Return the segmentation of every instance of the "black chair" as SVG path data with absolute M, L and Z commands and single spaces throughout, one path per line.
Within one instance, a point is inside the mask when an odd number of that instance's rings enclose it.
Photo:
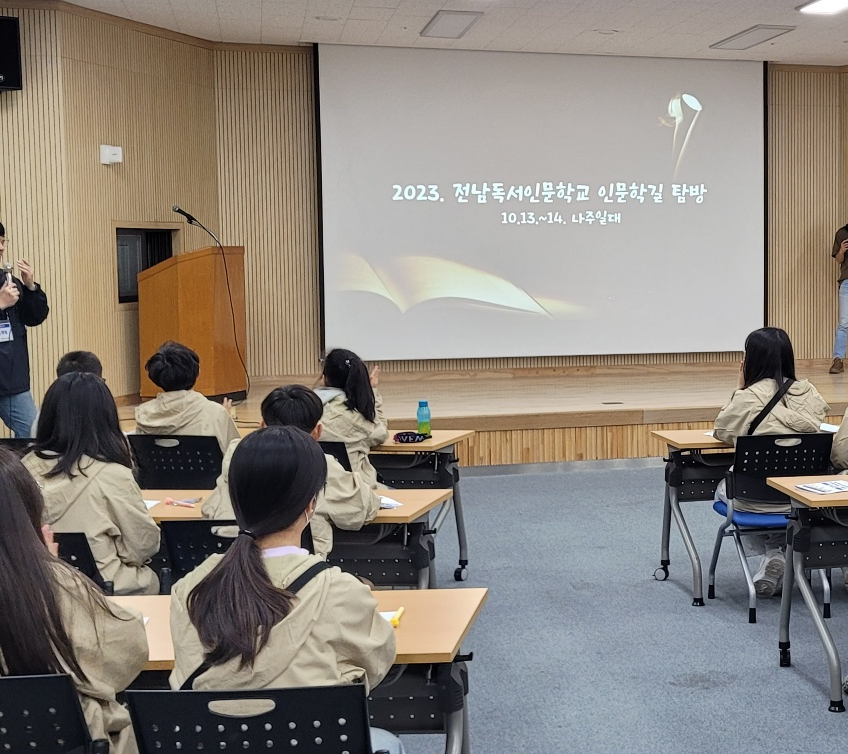
M 351 472 L 352 468 L 345 444 L 342 442 L 320 441 L 319 443 L 325 454 L 333 456 L 346 471 Z
M 370 742 L 368 711 L 364 687 L 360 685 L 259 690 L 255 691 L 127 691 L 126 695 L 140 754 L 156 754 L 179 751 L 291 751 L 300 754 L 373 754 Z
M 786 507 L 790 501 L 788 496 L 767 484 L 768 477 L 786 477 L 825 474 L 831 470 L 830 456 L 833 438 L 831 433 L 766 435 L 741 436 L 737 437 L 733 468 L 725 475 L 726 495 L 731 504 L 715 501 L 713 508 L 725 518 L 718 531 L 709 571 L 708 598 L 715 599 L 715 572 L 722 543 L 725 536 L 733 538 L 748 587 L 749 599 L 749 623 L 756 623 L 757 595 L 741 539 L 745 535 L 766 533 L 786 529 L 788 519 L 786 515 L 778 513 L 756 513 L 734 510 L 733 500 Z M 825 577 L 825 603 L 829 612 L 829 583 Z
M 0 446 L 9 450 L 19 457 L 23 457 L 28 451 L 34 441 L 33 438 L 0 438 Z
M 14 676 L 0 677 L 0 752 L 39 752 L 43 754 L 108 754 L 110 746 L 107 740 L 92 741 L 84 718 L 79 699 L 72 681 L 68 675 L 40 675 L 36 676 Z
M 92 581 L 106 594 L 113 594 L 113 582 L 104 580 L 98 569 L 96 562 L 85 534 L 78 532 L 53 532 L 54 540 L 58 545 L 60 559 L 77 569 Z
M 171 573 L 173 581 L 177 581 L 214 554 L 224 554 L 234 540 L 232 528 L 229 532 L 215 532 L 222 527 L 237 527 L 235 520 L 220 521 L 204 520 L 195 521 L 161 521 L 162 534 L 171 564 Z
M 129 440 L 138 468 L 139 485 L 143 489 L 214 489 L 221 471 L 223 456 L 216 437 L 207 436 L 129 435 Z

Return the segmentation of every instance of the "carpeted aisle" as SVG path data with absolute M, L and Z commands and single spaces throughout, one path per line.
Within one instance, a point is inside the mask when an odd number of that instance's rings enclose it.
M 595 464 L 569 464 L 567 472 L 465 477 L 462 483 L 471 560 L 469 581 L 459 585 L 452 580 L 458 550 L 452 524 L 436 540 L 440 587 L 488 586 L 491 596 L 462 650 L 475 652 L 470 668 L 471 743 L 474 754 L 508 754 L 554 752 L 660 754 L 739 752 L 769 754 L 779 751 L 826 754 L 844 751 L 848 732 L 848 714 L 829 713 L 825 656 L 798 593 L 792 623 L 792 669 L 778 667 L 777 636 L 779 598 L 760 600 L 758 625 L 748 625 L 744 580 L 730 541 L 725 542 L 717 574 L 718 598 L 702 608 L 691 607 L 691 570 L 678 532 L 672 531 L 670 579 L 662 583 L 652 579 L 659 557 L 663 471 L 661 466 L 625 468 Z M 705 575 L 720 518 L 706 502 L 683 506 L 703 562 Z M 836 571 L 831 632 L 848 658 L 848 596 Z M 441 736 L 406 736 L 407 754 L 435 754 L 445 749 Z

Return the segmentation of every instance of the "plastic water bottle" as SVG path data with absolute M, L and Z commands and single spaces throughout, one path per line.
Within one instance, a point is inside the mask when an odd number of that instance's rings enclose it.
M 431 435 L 431 414 L 427 400 L 420 400 L 417 412 L 418 429 L 418 433 L 424 435 Z

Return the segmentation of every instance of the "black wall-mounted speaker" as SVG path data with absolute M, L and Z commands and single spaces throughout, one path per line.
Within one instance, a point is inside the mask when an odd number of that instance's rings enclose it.
M 22 90 L 22 73 L 19 18 L 14 17 L 0 16 L 0 90 Z

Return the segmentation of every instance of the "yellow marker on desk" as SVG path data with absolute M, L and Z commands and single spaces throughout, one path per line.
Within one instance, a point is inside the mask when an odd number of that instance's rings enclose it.
M 403 615 L 405 611 L 405 608 L 401 606 L 394 614 L 390 620 L 391 625 L 395 628 L 399 627 L 400 620 Z

